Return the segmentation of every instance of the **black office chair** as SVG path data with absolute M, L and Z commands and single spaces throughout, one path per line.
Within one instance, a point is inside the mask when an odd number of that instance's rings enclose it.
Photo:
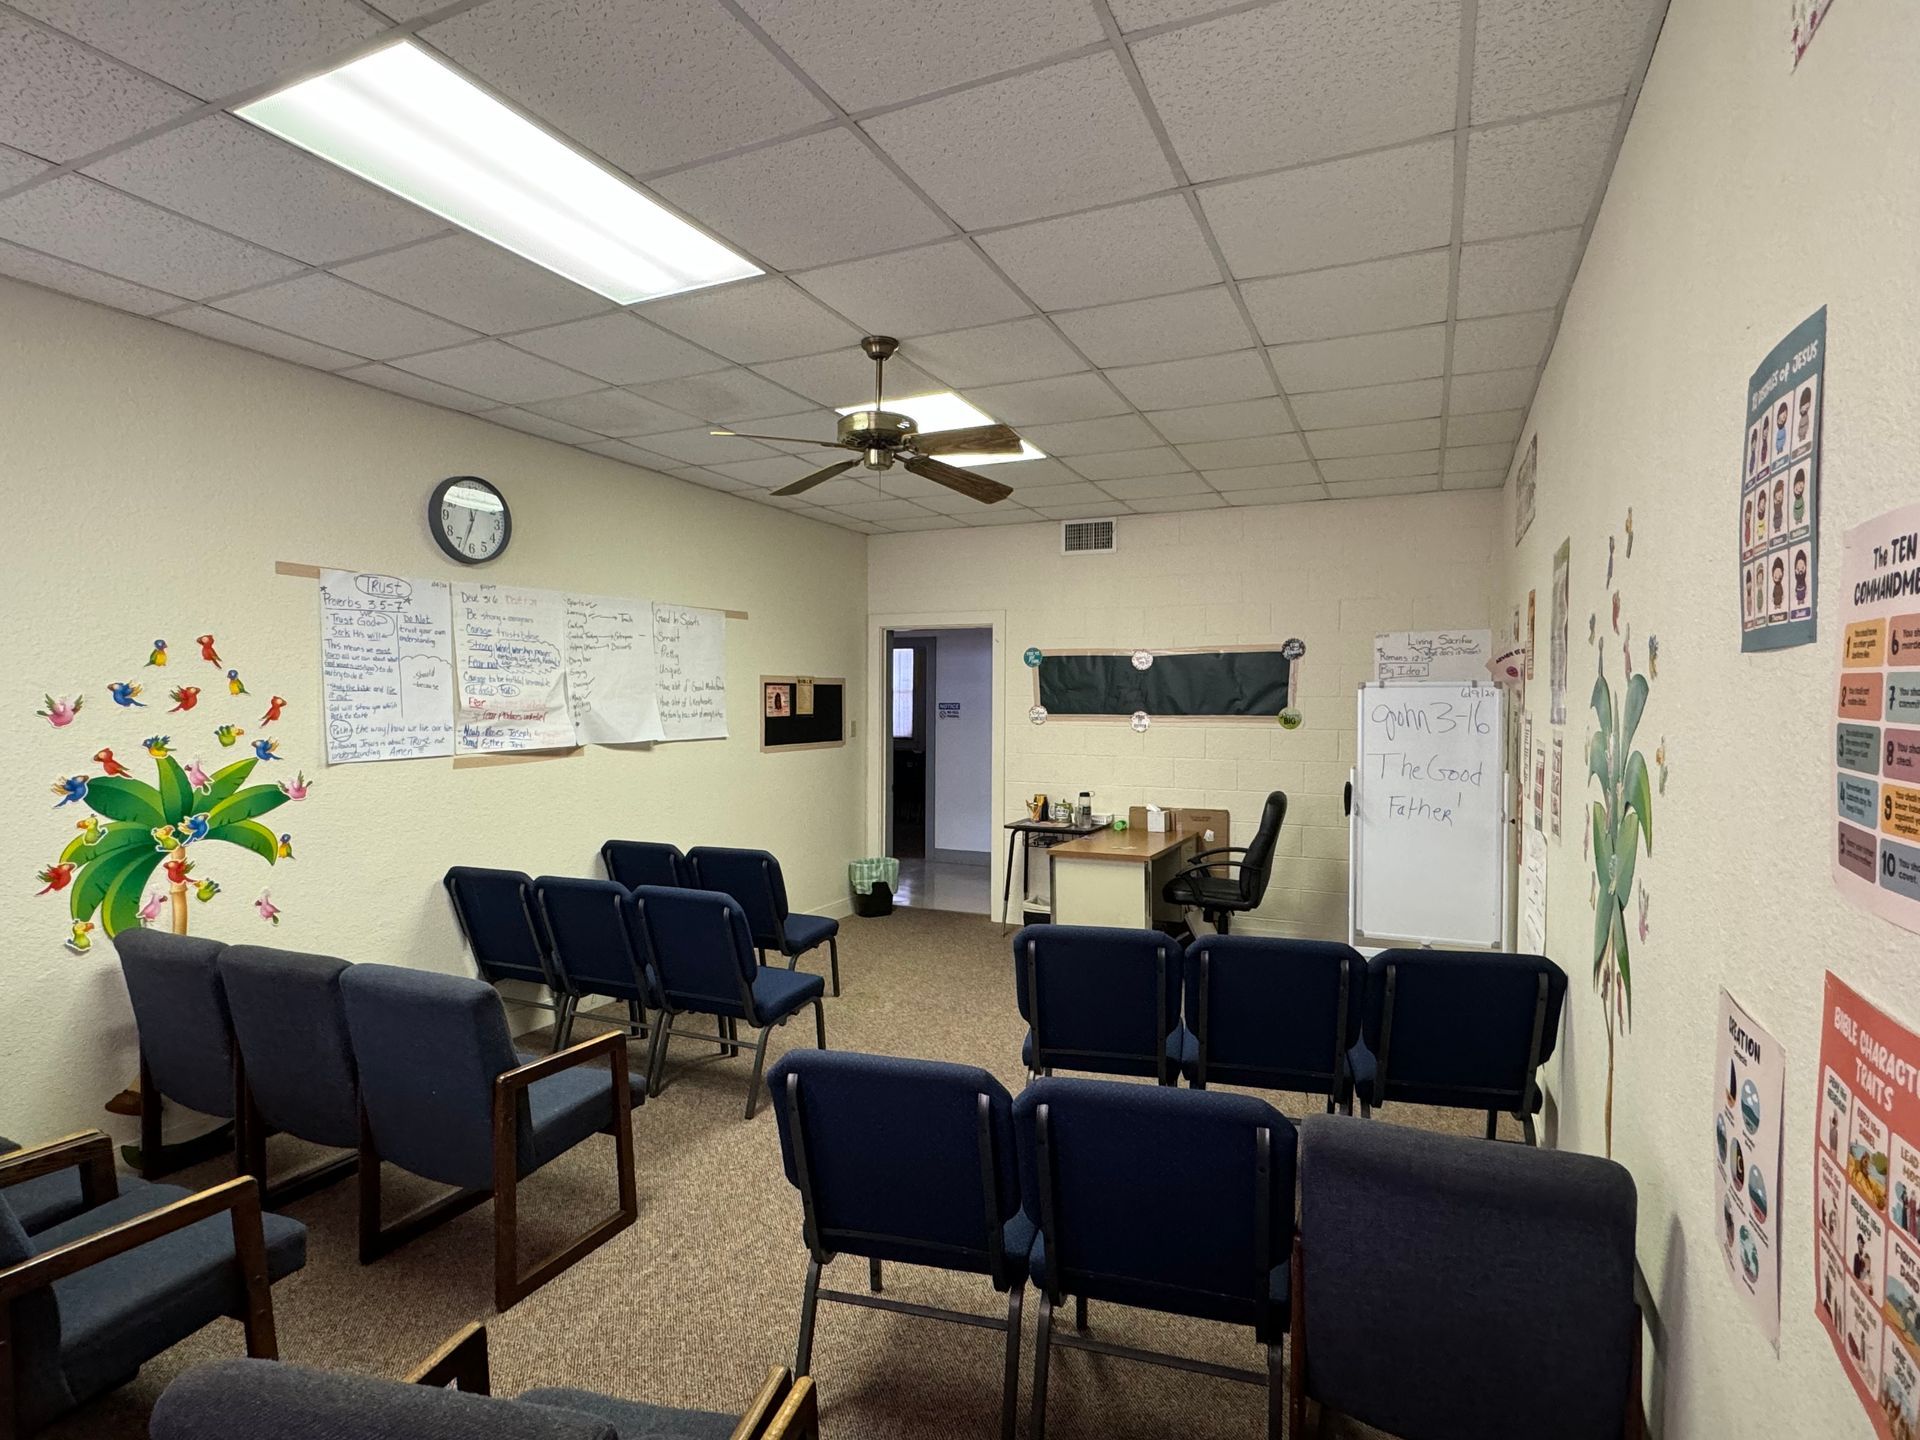
M 1278 834 L 1283 824 L 1287 807 L 1287 794 L 1276 790 L 1267 796 L 1262 817 L 1251 844 L 1246 847 L 1223 847 L 1197 854 L 1189 866 L 1167 882 L 1162 895 L 1167 902 L 1191 910 L 1198 910 L 1220 935 L 1229 932 L 1231 915 L 1253 910 L 1261 903 L 1270 879 Z M 1215 875 L 1214 866 L 1237 870 L 1237 875 Z M 1241 860 L 1222 859 L 1235 854 L 1243 856 Z

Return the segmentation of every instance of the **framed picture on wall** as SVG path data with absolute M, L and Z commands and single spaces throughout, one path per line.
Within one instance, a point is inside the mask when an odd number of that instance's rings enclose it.
M 793 714 L 792 695 L 792 686 L 785 683 L 765 683 L 763 687 L 763 713 L 765 718 L 785 718 Z

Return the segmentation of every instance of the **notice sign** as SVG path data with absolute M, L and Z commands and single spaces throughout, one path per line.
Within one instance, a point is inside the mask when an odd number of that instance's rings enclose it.
M 1815 1318 L 1825 1327 L 1877 1434 L 1885 1440 L 1906 1440 L 1920 1425 L 1920 1237 L 1920 1044 L 1920 1038 L 1830 974 L 1826 975 L 1817 1095 L 1814 1195 Z
M 1760 1329 L 1777 1351 L 1780 1337 L 1780 1302 L 1778 1194 L 1781 1146 L 1781 1114 L 1784 1097 L 1784 1059 L 1775 1040 L 1724 989 L 1720 991 L 1716 1074 L 1718 1081 L 1714 1125 L 1722 1250 L 1733 1280 Z
M 1822 386 L 1826 345 L 1826 312 L 1824 306 L 1775 346 L 1750 379 L 1742 453 L 1738 549 L 1743 652 L 1781 649 L 1814 642 L 1817 593 L 1817 519 L 1820 478 Z

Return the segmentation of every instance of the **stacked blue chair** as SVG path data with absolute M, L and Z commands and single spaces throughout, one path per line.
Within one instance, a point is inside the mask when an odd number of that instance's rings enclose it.
M 629 1111 L 645 1094 L 628 1073 L 627 1035 L 613 1032 L 525 1064 L 514 1052 L 500 995 L 480 980 L 376 964 L 357 964 L 341 976 L 341 990 L 358 1073 L 362 1119 L 360 1138 L 360 1258 L 364 1264 L 489 1197 L 494 1201 L 496 1306 L 502 1311 L 632 1223 L 638 1215 Z M 520 1179 L 599 1132 L 615 1137 L 616 1213 L 526 1272 L 518 1262 L 518 1184 Z M 457 1190 L 389 1227 L 381 1222 L 382 1161 Z
M 1182 952 L 1180 944 L 1159 931 L 1041 924 L 1024 927 L 1012 938 L 1018 1008 L 1029 1026 L 1021 1057 L 1030 1074 L 1045 1076 L 1058 1069 L 1151 1077 L 1168 1086 L 1194 1058 L 1193 1037 L 1180 1023 Z
M 808 1375 L 819 1299 L 1004 1330 L 1005 1336 L 1001 1435 L 1013 1440 L 1016 1422 L 1021 1314 L 1032 1229 L 1020 1209 L 1009 1094 L 991 1074 L 977 1067 L 852 1053 L 798 1050 L 785 1055 L 769 1075 L 786 1178 L 800 1192 L 808 1262 L 794 1372 Z M 897 1302 L 880 1294 L 885 1260 L 986 1276 L 1008 1298 L 1004 1324 L 963 1312 Z M 869 1295 L 821 1288 L 822 1269 L 838 1254 L 865 1256 L 869 1263 Z
M 1292 1279 L 1290 1399 L 1292 1435 L 1307 1435 L 1308 1403 L 1339 1415 L 1407 1440 L 1637 1440 L 1644 1430 L 1639 1401 L 1640 1318 L 1634 1294 L 1636 1196 L 1631 1176 L 1611 1161 L 1569 1152 L 1532 1150 L 1331 1116 L 1307 1119 L 1301 1133 L 1301 1221 Z
M 461 934 L 481 978 L 494 985 L 511 980 L 542 986 L 551 991 L 555 1024 L 553 1049 L 560 1049 L 578 997 L 566 995 L 550 968 L 548 939 L 541 928 L 533 902 L 532 879 L 521 871 L 458 866 L 450 868 L 443 878 Z
M 1050 1351 L 1056 1345 L 1267 1386 L 1269 1440 L 1279 1440 L 1286 1403 L 1282 1382 L 1282 1349 L 1289 1318 L 1289 1262 L 1294 1220 L 1296 1133 L 1290 1121 L 1259 1099 L 1232 1094 L 1079 1080 L 1042 1079 L 1031 1084 L 1013 1103 L 1023 1208 L 1039 1234 L 1029 1259 L 1031 1278 L 1040 1289 L 1030 1440 L 1044 1440 Z M 1099 1341 L 1082 1334 L 1054 1334 L 1053 1309 L 1069 1294 L 1077 1300 L 1077 1329 L 1087 1330 L 1086 1303 L 1095 1299 L 1247 1327 L 1267 1354 L 1264 1374 Z
M 533 904 L 549 947 L 549 960 L 556 985 L 569 998 L 570 1008 L 554 1040 L 557 1048 L 569 1043 L 580 997 L 602 996 L 626 1002 L 632 1035 L 648 1039 L 647 1009 L 658 1005 L 657 991 L 631 892 L 616 881 L 542 876 L 533 883 Z
M 838 921 L 833 918 L 791 913 L 779 861 L 767 851 L 701 846 L 689 850 L 687 858 L 693 886 L 730 895 L 743 907 L 755 948 L 785 956 L 788 970 L 794 969 L 800 957 L 823 943 L 829 946 L 832 994 L 840 995 L 837 948 Z
M 1564 972 L 1545 956 L 1393 948 L 1370 958 L 1358 1084 L 1365 1114 L 1391 1100 L 1487 1112 L 1486 1138 L 1494 1138 L 1500 1113 L 1512 1114 L 1520 1122 L 1528 1146 L 1536 1142 L 1534 1117 L 1543 1102 L 1537 1076 L 1540 1065 L 1552 1055 L 1567 984 Z
M 603 844 L 600 854 L 608 878 L 630 889 L 644 885 L 671 888 L 686 888 L 694 883 L 686 857 L 677 847 L 669 843 L 611 840 Z
M 1184 1015 L 1195 1040 L 1186 1076 L 1197 1089 L 1212 1083 L 1326 1095 L 1329 1111 L 1337 1104 L 1352 1112 L 1352 1052 L 1359 1042 L 1365 987 L 1365 961 L 1355 949 L 1341 943 L 1252 936 L 1208 935 L 1196 939 L 1185 953 Z
M 232 1043 L 228 1005 L 219 970 L 221 942 L 143 927 L 123 930 L 114 939 L 138 1031 L 140 1088 L 140 1174 L 150 1180 L 206 1157 L 204 1148 L 164 1147 L 162 1139 L 162 1099 L 235 1123 L 232 1133 L 237 1165 L 242 1165 L 247 1143 L 237 1098 L 244 1085 L 239 1056 Z
M 769 1033 L 809 1004 L 815 1012 L 817 1048 L 825 1050 L 823 982 L 819 976 L 759 965 L 745 911 L 733 896 L 715 891 L 642 887 L 632 892 L 660 984 L 663 1015 L 654 1029 L 649 1069 L 651 1092 L 659 1093 L 670 1036 L 708 1040 L 715 1038 L 672 1026 L 673 1019 L 690 1012 L 744 1023 L 758 1032 L 743 1118 L 755 1114 Z

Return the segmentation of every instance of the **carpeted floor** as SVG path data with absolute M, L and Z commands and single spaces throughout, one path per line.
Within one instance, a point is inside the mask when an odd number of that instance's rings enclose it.
M 492 1207 L 481 1206 L 368 1268 L 357 1264 L 352 1180 L 289 1207 L 310 1229 L 308 1266 L 273 1289 L 282 1358 L 326 1368 L 399 1376 L 468 1320 L 488 1321 L 496 1393 L 510 1395 L 537 1385 L 569 1385 L 665 1404 L 738 1412 L 771 1364 L 791 1363 L 806 1259 L 797 1197 L 781 1173 L 774 1117 L 764 1101 L 751 1123 L 740 1120 L 748 1063 L 678 1039 L 670 1050 L 666 1091 L 634 1113 L 640 1209 L 638 1223 L 502 1316 L 491 1313 Z M 885 919 L 842 922 L 843 997 L 826 1002 L 830 1047 L 979 1063 L 1017 1092 L 1024 1080 L 1007 932 L 983 917 L 905 909 Z M 994 1332 L 823 1304 L 812 1361 L 828 1440 L 940 1440 L 997 1433 L 1001 1337 Z M 1258 1437 L 1263 1433 L 1263 1397 L 1258 1388 L 1076 1352 L 1055 1351 L 1048 1428 L 1058 1438 Z M 613 1142 L 596 1137 L 522 1184 L 523 1257 L 546 1252 L 614 1205 Z M 45 1433 L 53 1440 L 139 1440 L 155 1396 L 186 1367 L 243 1351 L 238 1324 L 222 1321 L 147 1367 L 135 1382 Z M 1261 1356 L 1246 1331 L 1095 1304 L 1091 1324 L 1096 1336 L 1256 1368 Z M 984 1280 L 889 1265 L 889 1294 L 994 1315 L 1003 1305 Z M 1394 1107 L 1393 1121 L 1478 1134 L 1479 1117 Z M 388 1215 L 433 1193 L 388 1168 Z M 768 1058 L 813 1040 L 809 1016 L 774 1033 Z M 843 1257 L 828 1272 L 828 1284 L 862 1289 L 865 1263 Z M 308 1157 L 276 1138 L 272 1163 L 292 1169 Z M 1267 1096 L 1290 1115 L 1313 1108 L 1303 1096 Z M 1031 1382 L 1032 1294 L 1021 1378 Z M 180 1183 L 212 1183 L 223 1169 L 209 1164 Z

